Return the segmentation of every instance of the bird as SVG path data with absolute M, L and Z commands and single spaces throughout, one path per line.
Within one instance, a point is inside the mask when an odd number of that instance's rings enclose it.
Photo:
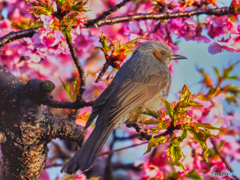
M 143 109 L 144 106 L 156 111 L 163 105 L 159 97 L 160 95 L 163 100 L 167 98 L 170 90 L 171 82 L 171 75 L 169 67 L 172 60 L 181 59 L 186 59 L 186 57 L 179 55 L 173 55 L 170 47 L 163 43 L 156 41 L 149 41 L 142 44 L 135 49 L 130 59 L 125 62 L 116 74 L 111 83 L 94 102 L 92 112 L 85 126 L 85 129 L 89 127 L 95 118 L 97 117 L 96 125 L 93 131 L 87 140 L 76 154 L 65 164 L 61 170 L 62 174 L 64 172 L 70 174 L 76 173 L 78 169 L 85 171 L 89 170 L 103 146 L 113 130 L 123 123 L 140 123 L 151 118 L 151 116 L 137 113 L 134 109 Z

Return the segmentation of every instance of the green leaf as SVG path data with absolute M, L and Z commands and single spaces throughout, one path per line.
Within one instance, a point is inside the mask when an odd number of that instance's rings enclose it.
M 159 116 L 157 112 L 152 110 L 151 110 L 145 106 L 143 107 L 148 111 L 145 111 L 145 114 L 153 117 L 158 118 Z
M 229 76 L 225 79 L 232 80 L 240 80 L 240 77 L 236 76 Z
M 198 122 L 200 123 L 195 123 L 193 124 L 197 127 L 201 127 L 209 130 L 216 130 L 225 131 L 223 129 L 215 127 L 208 123 L 202 123 Z
M 145 121 L 141 124 L 147 124 L 145 125 L 150 124 L 158 124 L 158 121 L 151 119 Z
M 120 49 L 126 48 L 124 49 L 130 49 L 134 47 L 140 40 L 144 39 L 144 38 L 147 34 L 146 32 L 142 37 L 132 40 L 128 42 L 123 45 L 122 45 Z
M 209 138 L 208 136 L 212 137 L 212 135 L 210 135 L 209 131 L 207 135 L 207 131 L 203 131 L 202 129 L 199 129 L 199 131 L 195 131 L 197 130 L 192 127 L 188 126 L 184 126 L 184 129 L 190 132 L 194 137 L 200 144 L 203 150 L 204 154 L 204 156 L 207 162 L 208 162 L 207 156 L 208 146 L 207 148 L 206 142 L 207 138 Z
M 103 36 L 103 31 L 100 37 L 99 35 L 99 39 L 101 39 L 99 41 L 102 45 L 104 49 L 106 49 L 107 52 L 109 48 L 108 45 L 106 36 Z
M 178 136 L 178 141 L 180 141 L 184 140 L 187 136 L 187 131 L 185 130 L 183 130 L 183 132 L 181 136 L 179 138 Z
M 75 80 L 75 85 L 73 87 L 73 100 L 74 102 L 77 98 L 77 96 L 81 87 L 81 81 L 79 77 L 76 82 Z
M 165 141 L 168 139 L 163 136 L 158 136 L 160 137 L 153 138 L 149 141 L 148 145 L 148 149 L 147 150 L 144 154 L 144 155 L 150 152 L 154 146 L 159 145 L 165 143 Z
M 220 152 L 222 148 L 226 141 L 227 140 L 223 140 L 222 142 L 221 140 L 219 147 L 218 145 L 219 152 Z
M 179 162 L 174 165 L 178 166 L 182 168 L 181 169 L 185 172 L 186 176 L 188 173 L 187 173 L 185 168 L 181 162 Z
M 76 87 L 77 81 L 73 81 L 72 84 L 74 90 Z
M 216 73 L 217 77 L 220 77 L 220 73 L 218 69 L 215 67 L 214 66 L 215 75 Z
M 184 85 L 181 92 L 181 96 L 179 100 L 180 101 L 184 101 L 184 102 L 188 100 L 190 95 L 191 95 L 191 93 L 188 87 L 188 85 L 187 87 L 185 83 Z
M 151 116 L 157 118 L 159 117 L 157 112 L 154 111 L 149 109 L 149 108 L 146 107 L 142 105 L 139 107 L 143 106 L 146 110 L 147 111 L 143 111 L 138 109 L 134 109 L 134 111 L 140 114 L 143 114 Z
M 240 15 L 240 6 L 238 8 L 237 6 L 237 11 Z
M 203 177 L 200 176 L 195 170 L 196 169 L 191 170 L 186 176 L 187 177 L 194 180 L 204 180 Z
M 126 50 L 125 53 L 127 55 L 133 52 L 131 51 L 133 50 Z
M 199 107 L 203 107 L 203 105 L 196 103 L 198 102 L 192 101 L 190 101 L 187 103 L 188 107 L 191 106 Z
M 141 110 L 137 109 L 133 109 L 134 111 L 140 114 L 144 114 L 145 113 Z
M 167 109 L 167 113 L 172 115 L 172 111 L 173 109 L 171 105 L 168 101 L 163 99 L 160 97 L 161 100 Z
M 229 76 L 230 72 L 234 69 L 234 65 L 232 65 L 227 68 L 223 70 L 223 77 L 226 78 Z
M 69 99 L 71 102 L 72 98 L 71 90 L 70 86 L 63 81 L 61 79 L 59 75 L 60 82 L 61 81 L 66 93 L 67 93 Z
M 170 144 L 167 149 L 167 153 L 170 158 L 171 158 L 174 165 L 181 167 L 183 171 L 187 174 L 187 173 L 183 165 L 180 161 L 182 158 L 182 154 L 183 154 L 180 147 L 180 144 L 176 138 L 172 139 Z

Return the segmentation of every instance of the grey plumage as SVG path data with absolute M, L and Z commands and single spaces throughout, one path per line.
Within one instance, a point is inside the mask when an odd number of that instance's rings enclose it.
M 166 45 L 153 41 L 140 45 L 134 52 L 132 56 L 120 69 L 111 83 L 95 102 L 93 106 L 93 110 L 85 127 L 85 128 L 89 127 L 93 120 L 98 116 L 95 129 L 82 147 L 69 162 L 65 164 L 61 171 L 71 174 L 80 169 L 84 171 L 88 170 L 92 165 L 97 156 L 113 129 L 123 122 L 140 122 L 152 118 L 149 116 L 138 114 L 132 109 L 138 109 L 140 105 L 146 105 L 147 107 L 156 111 L 162 106 L 159 96 L 166 99 L 169 93 L 171 82 L 171 76 L 168 67 L 171 61 L 172 53 L 171 49 Z

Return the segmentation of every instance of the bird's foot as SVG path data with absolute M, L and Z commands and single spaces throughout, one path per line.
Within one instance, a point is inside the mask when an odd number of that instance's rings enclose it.
M 129 123 L 125 125 L 129 128 L 134 127 L 132 128 L 136 128 L 135 129 L 138 133 L 138 139 L 141 140 L 150 140 L 151 139 L 151 135 L 150 134 L 145 127 L 145 130 L 141 129 L 137 123 Z

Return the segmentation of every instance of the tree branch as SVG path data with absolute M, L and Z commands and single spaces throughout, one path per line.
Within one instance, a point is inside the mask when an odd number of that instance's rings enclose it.
M 138 124 L 127 124 L 127 127 L 131 127 L 135 128 L 135 129 L 138 133 L 138 138 L 141 140 L 150 140 L 152 137 L 152 135 L 148 133 L 144 130 L 140 128 Z M 165 136 L 173 134 L 174 130 L 182 129 L 181 128 L 181 126 L 179 125 L 174 126 L 172 122 L 171 123 L 169 127 L 168 127 L 166 131 L 158 135 L 154 136 L 154 138 L 160 137 L 161 136 Z
M 107 70 L 110 65 L 106 59 L 106 62 L 103 67 L 96 80 L 95 79 L 96 84 L 100 79 L 101 81 L 101 79 Z
M 150 20 L 171 19 L 185 17 L 190 17 L 196 15 L 203 15 L 201 14 L 218 16 L 227 15 L 233 13 L 230 8 L 226 7 L 222 8 L 208 9 L 198 9 L 190 11 L 182 12 L 177 12 L 167 13 L 169 12 L 152 14 L 153 13 L 147 14 L 139 14 L 123 16 L 119 16 L 102 20 L 96 23 L 98 27 L 105 25 L 112 25 L 117 23 L 133 21 L 147 20 L 152 19 Z M 25 37 L 31 37 L 36 33 L 38 29 L 43 27 L 36 27 L 38 28 L 33 28 L 25 30 L 14 32 L 12 32 L 0 38 L 0 47 L 2 47 L 6 44 L 14 40 L 16 40 Z M 91 20 L 88 20 L 85 24 L 85 28 L 89 28 L 94 27 L 95 21 L 95 19 Z
M 26 30 L 16 31 L 18 32 L 13 32 L 13 31 L 6 35 L 0 38 L 0 48 L 1 48 L 6 44 L 15 40 L 28 37 L 31 38 L 36 32 L 37 34 L 37 30 L 40 28 L 43 28 L 41 27 L 37 27 L 35 28 L 31 28 Z
M 216 144 L 213 139 L 214 138 L 209 139 L 211 140 L 211 142 L 213 145 L 215 151 L 219 156 L 225 165 L 227 169 L 231 172 L 234 172 L 230 165 L 229 164 L 226 160 L 224 156 L 220 153 Z M 236 176 L 234 176 L 234 178 L 235 180 L 239 180 L 240 179 Z
M 204 14 L 207 15 L 211 15 L 220 16 L 230 14 L 232 13 L 230 9 L 231 8 L 225 7 L 224 8 L 208 9 L 198 9 L 190 11 L 180 12 L 170 12 L 172 13 L 167 12 L 163 13 L 159 13 L 153 14 L 154 13 L 143 14 L 139 14 L 131 15 L 121 16 L 110 18 L 103 20 L 101 20 L 97 23 L 98 27 L 105 25 L 111 25 L 119 23 L 132 21 L 149 20 L 171 19 L 178 18 L 186 17 L 190 17 L 196 15 L 200 15 Z M 90 20 L 86 22 L 85 27 L 87 28 L 94 27 L 94 23 L 93 25 Z
M 114 154 L 110 153 L 106 160 L 106 166 L 104 171 L 105 171 L 104 175 L 104 179 L 113 179 L 112 168 L 112 162 L 111 164 L 112 155 Z M 109 148 L 111 152 L 112 150 L 116 140 L 116 130 L 113 130 L 113 139 L 110 145 L 110 146 Z
M 53 98 L 51 95 L 51 93 L 55 87 L 54 83 L 48 80 L 44 81 L 37 79 L 33 79 L 29 81 L 28 81 L 25 92 L 29 94 L 29 98 L 40 105 L 41 104 L 46 105 L 50 107 L 59 108 L 77 109 L 82 108 L 88 106 L 93 106 L 91 105 L 95 102 L 86 102 L 80 98 L 73 102 L 63 102 L 55 100 Z M 0 68 L 1 70 L 1 66 Z
M 86 81 L 83 68 L 82 67 L 80 63 L 75 50 L 72 42 L 68 36 L 66 34 L 66 39 L 71 53 L 72 57 L 77 68 L 79 73 L 79 77 L 81 81 L 81 87 L 79 91 L 78 98 L 79 99 L 81 100 L 82 98 L 83 92 L 84 94 L 85 89 L 83 88 L 82 87 L 86 85 Z
M 47 145 L 52 139 L 56 138 L 67 139 L 76 142 L 81 146 L 84 140 L 85 134 L 86 132 L 83 127 L 76 124 L 71 117 L 62 120 L 53 116 L 47 110 L 41 103 L 45 97 L 49 97 L 55 86 L 51 81 L 44 81 L 37 79 L 33 79 L 26 83 L 22 82 L 1 66 L 0 67 L 0 100 L 1 104 L 0 109 L 0 136 L 2 156 L 1 155 L 2 161 L 1 168 L 0 179 L 7 179 L 11 180 L 22 179 L 27 179 L 31 180 L 35 179 L 39 179 L 46 162 L 48 154 L 48 149 Z
M 86 130 L 81 126 L 77 124 L 73 121 L 69 120 L 69 118 L 60 120 L 61 119 L 56 118 L 55 119 L 51 124 L 51 126 L 46 133 L 49 140 L 50 141 L 53 139 L 57 138 L 69 140 L 74 142 L 78 143 L 79 146 L 82 146 L 83 142 L 84 142 L 84 138 L 86 134 Z
M 106 155 L 113 154 L 115 152 L 121 151 L 127 149 L 138 146 L 143 145 L 148 143 L 148 141 L 138 144 L 136 144 L 122 148 L 115 150 L 108 151 L 100 154 L 99 153 L 98 157 Z
M 139 129 L 138 125 L 134 124 L 130 124 L 129 126 L 129 124 L 126 126 L 130 127 L 134 127 L 138 133 L 139 132 L 140 132 L 138 136 L 140 136 L 139 139 L 142 140 L 149 140 L 151 139 L 151 135 L 148 134 L 144 132 L 140 127 Z M 175 129 L 176 130 L 181 129 L 181 126 L 174 126 L 172 122 L 171 125 L 168 127 L 166 131 L 158 135 L 154 136 L 154 138 L 158 137 L 163 136 L 171 135 Z M 111 150 L 107 152 L 99 154 L 98 157 L 114 153 L 115 152 L 116 152 L 130 148 L 138 146 L 145 144 L 146 144 L 149 142 L 147 141 L 139 144 L 137 144 L 126 147 L 115 150 Z M 137 126 L 138 128 L 136 128 Z M 141 129 L 141 131 L 139 130 Z
M 54 100 L 52 96 L 50 96 L 43 100 L 42 104 L 49 106 L 49 107 L 58 108 L 75 109 L 83 108 L 84 107 L 88 106 L 92 106 L 94 102 L 95 101 L 88 102 L 82 101 L 78 99 L 76 101 L 72 102 L 63 102 L 55 100 Z
M 129 170 L 140 171 L 141 169 L 141 165 L 137 166 L 134 166 L 134 164 L 126 164 L 116 163 L 112 163 L 112 168 L 115 169 L 124 169 Z
M 110 15 L 122 7 L 126 4 L 132 0 L 123 0 L 122 2 L 112 7 L 107 11 L 104 12 L 95 19 L 87 21 L 89 22 L 87 23 L 94 25 L 92 26 L 98 27 L 97 23 L 100 21 L 105 19 Z

